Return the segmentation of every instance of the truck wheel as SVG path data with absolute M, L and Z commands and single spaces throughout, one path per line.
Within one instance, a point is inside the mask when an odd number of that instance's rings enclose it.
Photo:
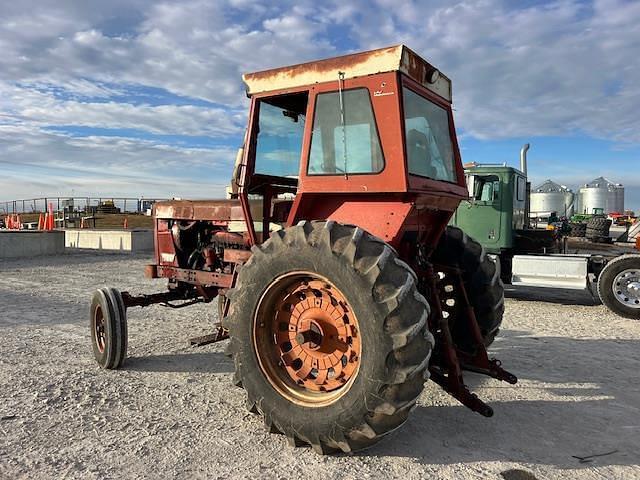
M 93 352 L 96 360 L 100 367 L 107 369 L 117 369 L 123 365 L 126 357 L 127 345 L 127 332 L 126 309 L 120 292 L 113 288 L 101 288 L 94 293 L 90 309 L 90 330 Z
M 432 262 L 437 272 L 438 265 L 449 267 L 456 267 L 461 270 L 465 289 L 470 303 L 473 308 L 486 347 L 490 346 L 499 331 L 504 312 L 504 288 L 500 272 L 500 263 L 488 256 L 481 245 L 457 227 L 448 226 L 431 257 Z M 441 278 L 438 284 L 440 288 L 440 298 L 445 300 L 444 310 L 450 312 L 452 317 L 449 322 L 453 340 L 457 347 L 467 351 L 473 351 L 474 342 L 465 324 L 456 324 L 456 293 L 446 281 L 446 274 L 440 273 Z
M 611 310 L 615 313 L 621 316 L 632 319 L 640 319 L 640 255 L 623 255 L 608 262 L 600 274 L 598 281 L 598 293 L 603 303 Z
M 417 291 L 415 274 L 397 255 L 389 245 L 358 228 L 329 221 L 304 222 L 275 233 L 263 244 L 252 248 L 253 255 L 240 271 L 236 287 L 227 293 L 231 301 L 227 324 L 231 338 L 229 349 L 235 363 L 235 383 L 246 390 L 249 411 L 261 414 L 269 431 L 283 433 L 294 446 L 310 444 L 317 453 L 348 452 L 368 447 L 403 424 L 422 390 L 434 341 L 427 328 L 429 307 L 424 297 Z

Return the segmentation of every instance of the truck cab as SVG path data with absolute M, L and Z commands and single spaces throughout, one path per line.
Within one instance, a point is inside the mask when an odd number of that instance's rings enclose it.
M 462 229 L 469 235 L 481 243 L 489 253 L 498 254 L 513 249 L 517 240 L 517 233 L 525 229 L 527 187 L 525 174 L 516 168 L 500 165 L 473 165 L 466 165 L 465 174 L 469 195 L 468 200 L 462 201 L 450 223 Z

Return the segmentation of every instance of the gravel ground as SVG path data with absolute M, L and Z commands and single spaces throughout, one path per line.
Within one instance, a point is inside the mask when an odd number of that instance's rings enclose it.
M 266 433 L 260 418 L 245 411 L 243 391 L 232 386 L 232 364 L 223 354 L 226 342 L 191 349 L 187 338 L 208 333 L 216 315 L 214 306 L 200 305 L 178 311 L 157 307 L 130 310 L 129 358 L 123 371 L 101 371 L 91 356 L 87 325 L 88 305 L 93 289 L 110 285 L 133 292 L 149 293 L 163 289 L 164 282 L 142 279 L 143 266 L 150 260 L 141 256 L 75 254 L 55 257 L 0 262 L 0 478 L 277 478 L 420 478 L 591 479 L 640 478 L 640 348 L 640 323 L 616 317 L 583 295 L 554 292 L 509 292 L 502 334 L 493 345 L 493 353 L 521 379 L 515 387 L 469 374 L 469 385 L 495 408 L 495 416 L 489 420 L 467 410 L 429 382 L 407 425 L 371 449 L 359 454 L 320 457 L 307 448 L 291 449 L 282 436 Z M 574 457 L 615 452 L 583 463 Z

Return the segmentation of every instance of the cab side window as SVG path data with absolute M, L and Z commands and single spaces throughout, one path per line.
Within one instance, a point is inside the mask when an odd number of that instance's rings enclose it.
M 517 179 L 517 197 L 516 197 L 518 201 L 523 201 L 525 200 L 526 192 L 526 182 L 524 177 L 518 176 Z

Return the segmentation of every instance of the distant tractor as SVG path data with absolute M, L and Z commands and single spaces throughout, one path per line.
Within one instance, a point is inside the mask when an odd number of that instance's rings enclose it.
M 94 355 L 102 368 L 122 367 L 127 349 L 126 308 L 161 303 L 177 307 L 218 299 L 220 321 L 213 334 L 191 340 L 195 345 L 229 339 L 228 351 L 235 365 L 235 383 L 246 390 L 249 410 L 262 415 L 269 431 L 284 433 L 292 445 L 308 444 L 320 453 L 355 451 L 369 446 L 405 422 L 429 376 L 464 405 L 488 418 L 494 411 L 464 386 L 464 369 L 515 384 L 517 379 L 486 354 L 502 322 L 504 303 L 499 266 L 477 242 L 455 227 L 447 226 L 458 205 L 468 194 L 453 123 L 450 80 L 404 45 L 377 50 L 244 75 L 250 102 L 248 129 L 232 175 L 231 199 L 198 201 L 174 200 L 154 204 L 155 263 L 146 268 L 148 278 L 168 278 L 168 291 L 139 297 L 107 287 L 96 292 L 91 306 L 91 327 Z
M 557 230 L 532 228 L 529 222 L 529 210 L 530 188 L 527 179 L 527 154 L 529 143 L 522 148 L 520 169 L 504 165 L 466 164 L 465 173 L 469 190 L 469 199 L 462 202 L 450 222 L 478 241 L 488 253 L 499 259 L 503 283 L 513 285 L 581 290 L 588 290 L 616 314 L 633 319 L 640 319 L 640 256 L 630 243 L 627 247 L 602 243 L 605 238 L 610 244 L 609 230 L 611 221 L 602 214 L 602 209 L 593 209 L 592 214 L 582 214 L 571 219 L 584 221 L 578 235 L 576 225 L 571 228 L 571 236 L 588 237 L 569 242 L 567 237 Z
M 119 214 L 121 210 L 115 206 L 114 200 L 106 200 L 100 202 L 96 209 L 96 213 L 103 214 Z
M 592 208 L 592 211 L 589 213 L 577 213 L 571 216 L 571 222 L 585 222 L 594 217 L 595 216 L 599 216 L 604 217 L 605 213 L 603 208 Z

